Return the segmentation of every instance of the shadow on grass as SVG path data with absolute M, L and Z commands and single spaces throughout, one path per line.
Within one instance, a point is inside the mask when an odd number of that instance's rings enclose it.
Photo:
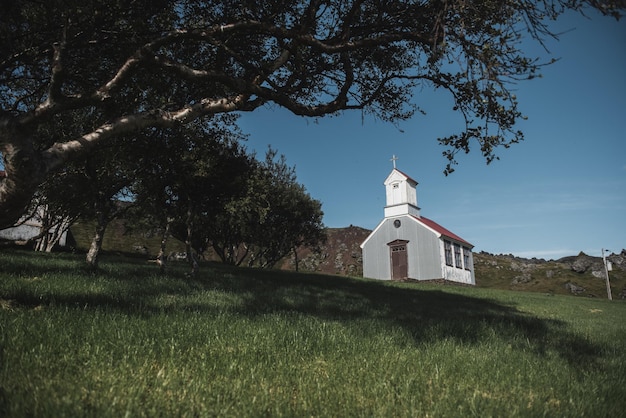
M 548 351 L 555 352 L 561 357 L 580 368 L 595 367 L 597 358 L 601 355 L 603 349 L 582 336 L 573 333 L 563 321 L 541 318 L 520 311 L 513 306 L 504 304 L 498 301 L 435 289 L 431 285 L 426 290 L 422 284 L 399 285 L 383 282 L 309 274 L 298 275 L 295 281 L 293 275 L 283 272 L 260 272 L 249 272 L 262 284 L 261 288 L 251 289 L 256 284 L 250 279 L 236 283 L 236 290 L 245 291 L 246 303 L 240 310 L 239 314 L 251 316 L 284 311 L 297 312 L 329 320 L 347 321 L 365 318 L 380 320 L 392 326 L 399 325 L 410 333 L 416 344 L 426 344 L 443 339 L 451 339 L 464 344 L 477 344 L 495 337 L 508 341 L 513 347 L 532 350 L 536 355 L 545 355 Z M 233 290 L 233 283 L 224 283 L 224 290 Z
M 97 275 L 81 274 L 70 285 L 49 286 L 42 290 L 35 287 L 16 290 L 10 294 L 0 295 L 0 299 L 10 299 L 20 306 L 31 307 L 51 305 L 62 306 L 84 310 L 97 309 L 120 311 L 130 315 L 146 316 L 179 312 L 198 312 L 210 314 L 227 311 L 237 315 L 253 317 L 277 313 L 295 313 L 322 319 L 349 323 L 361 319 L 380 321 L 391 326 L 399 326 L 409 332 L 416 345 L 432 343 L 442 339 L 452 339 L 466 345 L 488 342 L 490 338 L 504 339 L 517 348 L 531 350 L 538 355 L 553 352 L 580 368 L 594 367 L 602 351 L 600 347 L 568 329 L 567 324 L 561 321 L 535 317 L 498 301 L 430 288 L 426 289 L 420 284 L 400 286 L 383 282 L 313 274 L 294 274 L 289 272 L 237 269 L 221 265 L 206 265 L 198 278 L 184 278 L 185 265 L 172 272 L 176 277 L 162 277 L 143 261 L 116 259 L 115 264 L 125 264 L 124 268 L 106 267 Z M 237 302 L 217 307 L 211 298 L 202 296 L 203 292 L 237 295 Z M 165 294 L 176 298 L 176 303 L 165 304 L 157 299 Z M 41 263 L 29 265 L 30 273 L 37 273 L 37 269 L 48 269 Z M 75 266 L 70 264 L 69 271 L 75 272 Z

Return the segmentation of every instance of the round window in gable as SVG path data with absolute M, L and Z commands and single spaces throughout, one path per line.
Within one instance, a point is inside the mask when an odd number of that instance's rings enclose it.
M 399 228 L 401 225 L 401 221 L 399 219 L 395 219 L 397 220 L 394 220 L 393 224 L 395 228 Z

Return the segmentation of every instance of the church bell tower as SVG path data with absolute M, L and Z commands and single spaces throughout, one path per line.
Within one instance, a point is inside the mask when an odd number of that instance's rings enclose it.
M 386 205 L 384 209 L 384 214 L 386 218 L 404 215 L 411 215 L 420 218 L 420 209 L 417 205 L 417 194 L 416 190 L 417 182 L 396 168 L 396 162 L 397 158 L 393 155 L 393 169 L 385 181 L 384 184 L 386 188 Z

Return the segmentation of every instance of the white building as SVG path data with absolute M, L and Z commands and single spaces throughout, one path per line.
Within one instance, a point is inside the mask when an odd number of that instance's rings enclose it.
M 473 245 L 430 219 L 421 216 L 420 209 L 417 205 L 416 181 L 394 167 L 384 183 L 386 190 L 386 205 L 384 209 L 384 218 L 361 245 L 363 260 L 363 277 L 385 280 L 401 280 L 405 279 L 428 280 L 441 279 L 475 285 L 475 280 L 472 251 Z

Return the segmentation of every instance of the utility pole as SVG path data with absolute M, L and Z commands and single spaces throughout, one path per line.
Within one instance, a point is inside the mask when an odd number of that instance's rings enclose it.
M 611 292 L 609 276 L 607 262 L 605 255 L 605 251 L 610 251 L 603 248 L 602 251 L 602 257 L 604 265 L 605 272 L 606 284 L 608 299 L 612 301 L 612 296 Z

